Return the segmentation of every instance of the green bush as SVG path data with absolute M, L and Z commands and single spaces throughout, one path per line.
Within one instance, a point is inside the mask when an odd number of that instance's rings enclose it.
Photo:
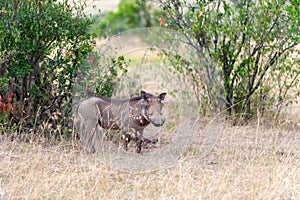
M 121 0 L 119 4 L 117 12 L 110 12 L 106 13 L 104 18 L 96 27 L 94 31 L 99 36 L 105 36 L 108 34 L 116 34 L 130 29 L 157 26 L 159 25 L 159 17 L 162 12 L 152 7 L 151 1 L 147 2 L 147 0 Z
M 299 92 L 299 78 L 300 74 L 299 65 L 299 47 L 300 39 L 299 1 L 293 0 L 288 2 L 284 0 L 274 1 L 269 0 L 247 1 L 227 1 L 223 0 L 215 1 L 206 1 L 198 0 L 192 3 L 182 0 L 162 1 L 162 5 L 165 11 L 170 17 L 167 22 L 170 26 L 177 30 L 185 36 L 185 42 L 190 45 L 191 51 L 196 53 L 198 62 L 188 63 L 181 62 L 181 69 L 185 69 L 187 74 L 194 80 L 196 90 L 200 91 L 199 102 L 207 102 L 214 107 L 217 103 L 213 101 L 217 98 L 223 100 L 227 107 L 227 116 L 231 118 L 237 114 L 246 120 L 258 112 L 263 112 L 264 105 L 272 103 L 272 106 L 284 105 L 290 98 L 288 94 L 293 89 Z M 299 95 L 296 91 L 294 96 Z M 172 58 L 177 62 L 176 58 Z
M 14 91 L 16 95 L 14 102 L 15 113 L 10 120 L 10 127 L 18 127 L 18 132 L 40 132 L 46 135 L 52 134 L 53 130 L 65 134 L 70 132 L 72 101 L 73 96 L 72 91 L 79 68 L 87 56 L 93 50 L 94 36 L 88 31 L 93 22 L 82 12 L 86 4 L 74 4 L 70 5 L 67 0 L 62 1 L 52 0 L 39 1 L 23 0 L 15 1 L 1 0 L 0 23 L 0 92 L 3 96 L 10 91 Z
M 78 100 L 92 96 L 104 96 L 111 97 L 113 93 L 114 87 L 117 82 L 119 77 L 127 73 L 128 61 L 125 60 L 124 56 L 120 56 L 117 58 L 111 58 L 107 61 L 98 53 L 94 51 L 93 53 L 89 55 L 87 60 L 83 64 L 81 67 L 80 73 L 77 78 L 77 85 L 76 83 L 77 88 L 74 90 Z

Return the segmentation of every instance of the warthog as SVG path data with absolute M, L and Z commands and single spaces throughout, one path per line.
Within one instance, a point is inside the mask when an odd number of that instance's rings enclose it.
M 142 142 L 156 142 L 149 139 L 143 138 L 143 131 L 150 123 L 157 127 L 163 126 L 165 119 L 163 115 L 162 116 L 163 101 L 167 93 L 161 93 L 160 95 L 156 96 L 152 94 L 141 91 L 140 96 L 135 97 L 125 100 L 121 100 L 105 97 L 93 97 L 83 101 L 79 105 L 77 109 L 76 123 L 79 134 L 84 146 L 88 152 L 93 153 L 95 152 L 94 141 L 95 134 L 97 134 L 97 127 L 98 125 L 104 129 L 111 130 L 120 130 L 124 139 L 123 144 L 125 150 L 129 150 L 127 146 L 130 140 L 134 139 L 136 143 L 136 152 L 141 154 L 141 146 Z

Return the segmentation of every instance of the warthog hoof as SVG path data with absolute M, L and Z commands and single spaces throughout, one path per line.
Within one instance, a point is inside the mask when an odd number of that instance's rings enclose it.
M 158 141 L 158 139 L 152 139 L 146 138 L 142 138 L 142 143 L 147 144 L 156 144 Z
M 87 152 L 91 154 L 94 154 L 96 151 L 95 147 L 93 146 L 89 148 L 86 148 Z

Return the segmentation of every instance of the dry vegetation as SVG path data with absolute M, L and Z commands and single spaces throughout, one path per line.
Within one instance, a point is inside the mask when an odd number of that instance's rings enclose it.
M 290 121 L 286 120 L 282 124 L 255 123 L 240 127 L 228 125 L 224 130 L 214 149 L 205 158 L 190 155 L 183 158 L 170 168 L 148 173 L 134 174 L 114 171 L 94 157 L 83 152 L 79 144 L 70 142 L 64 142 L 53 145 L 48 145 L 43 142 L 35 142 L 27 143 L 19 141 L 12 141 L 6 138 L 0 138 L 0 199 L 300 199 L 300 125 L 299 118 Z M 296 116 L 299 116 L 299 105 Z
M 0 199 L 300 199 L 300 130 L 299 124 L 286 123 L 272 126 L 254 124 L 241 127 L 228 127 L 224 129 L 223 133 L 217 144 L 210 154 L 204 158 L 189 156 L 182 159 L 171 168 L 149 173 L 133 174 L 114 171 L 90 155 L 85 154 L 76 144 L 60 144 L 47 146 L 36 143 L 11 142 L 7 139 L 2 139 L 0 143 Z

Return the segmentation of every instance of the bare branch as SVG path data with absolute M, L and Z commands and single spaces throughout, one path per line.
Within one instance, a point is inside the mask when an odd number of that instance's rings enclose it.
M 287 47 L 281 51 L 279 52 L 275 52 L 273 56 L 267 64 L 265 64 L 264 69 L 261 74 L 256 84 L 250 92 L 249 90 L 249 95 L 251 96 L 257 89 L 261 84 L 264 77 L 269 68 L 274 65 L 274 64 L 280 57 L 282 55 L 287 51 L 292 48 L 296 46 L 298 44 L 296 43 L 293 44 Z

